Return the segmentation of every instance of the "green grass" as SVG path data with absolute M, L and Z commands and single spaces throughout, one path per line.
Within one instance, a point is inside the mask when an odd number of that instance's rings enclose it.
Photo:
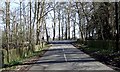
M 40 53 L 42 53 L 42 50 L 43 50 L 49 47 L 50 45 L 46 45 L 44 44 L 43 49 L 41 45 L 36 45 L 34 49 L 34 53 L 31 52 L 29 52 L 29 54 L 28 55 L 26 54 L 27 53 L 27 48 L 25 47 L 23 48 L 23 50 L 22 50 L 22 56 L 24 54 L 24 57 L 22 57 L 20 58 L 20 55 L 17 54 L 17 50 L 16 49 L 11 49 L 9 50 L 9 60 L 11 61 L 9 63 L 7 63 L 7 51 L 6 50 L 3 50 L 3 54 L 4 54 L 4 63 L 6 66 L 12 66 L 11 68 L 15 68 L 14 65 L 18 65 L 21 64 L 25 60 L 29 58 L 34 56 L 38 56 Z M 13 66 L 12 65 L 13 65 Z

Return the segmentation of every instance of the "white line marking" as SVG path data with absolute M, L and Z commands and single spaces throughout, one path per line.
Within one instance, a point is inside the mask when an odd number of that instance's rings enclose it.
M 64 49 L 63 47 L 64 57 L 65 61 L 67 62 L 66 54 L 65 53 Z

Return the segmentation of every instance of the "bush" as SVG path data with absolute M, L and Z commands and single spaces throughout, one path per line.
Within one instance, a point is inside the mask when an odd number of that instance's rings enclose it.
M 81 39 L 77 39 L 77 43 L 83 44 L 85 42 Z
M 18 65 L 23 63 L 19 61 L 14 61 L 16 60 L 12 61 L 8 64 L 11 66 L 14 65 Z
M 109 49 L 113 50 L 113 48 L 116 48 L 115 41 L 109 40 L 88 40 L 84 43 L 88 43 L 86 44 L 90 47 L 105 49 Z

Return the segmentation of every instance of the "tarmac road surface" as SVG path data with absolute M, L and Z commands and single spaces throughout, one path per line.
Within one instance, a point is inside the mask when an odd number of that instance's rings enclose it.
M 56 41 L 50 43 L 54 43 L 52 45 L 43 56 L 44 57 L 42 57 L 34 64 L 33 65 L 29 70 L 29 71 L 36 70 L 36 71 L 39 70 L 110 70 L 107 72 L 113 71 L 113 69 L 105 65 L 98 61 L 93 58 L 90 57 L 90 56 L 74 47 L 72 44 L 71 45 L 69 40 L 67 44 L 67 41 L 58 41 L 54 42 Z

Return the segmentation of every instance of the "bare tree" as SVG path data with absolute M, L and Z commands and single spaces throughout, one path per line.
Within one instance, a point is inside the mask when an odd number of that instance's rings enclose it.
M 81 35 L 81 38 L 84 42 L 83 30 L 82 31 L 81 19 L 81 8 L 77 5 L 80 3 L 76 3 L 77 13 L 78 13 L 79 23 L 78 22 L 79 26 L 79 30 Z
M 67 13 L 68 17 L 67 15 L 68 19 L 67 21 L 68 25 L 67 24 L 68 28 L 67 26 L 68 29 L 68 39 L 70 39 L 70 16 L 71 12 L 70 14 L 71 10 L 71 3 L 69 3 Z
M 9 42 L 10 33 L 9 35 L 10 27 L 10 4 L 9 0 L 8 0 L 5 2 L 6 6 L 6 37 L 7 49 L 7 61 L 9 64 L 9 46 L 10 48 L 9 44 L 10 40 Z
M 56 17 L 55 13 L 56 15 L 55 11 L 56 13 L 55 8 L 55 1 L 54 3 L 54 7 L 53 8 L 54 14 L 54 18 L 53 22 L 54 20 L 53 31 L 53 40 L 55 40 L 55 33 L 56 21 Z
M 32 50 L 33 51 L 32 47 L 33 49 L 32 44 L 32 36 L 31 38 L 32 34 L 32 23 L 31 16 L 32 12 L 31 14 L 32 10 L 31 12 L 32 7 L 31 9 L 32 5 L 31 7 L 31 2 L 29 2 L 30 8 L 30 12 L 29 10 L 30 14 L 29 12 L 30 16 L 30 24 L 28 25 L 30 25 L 29 29 L 30 27 L 29 32 L 29 50 Z

